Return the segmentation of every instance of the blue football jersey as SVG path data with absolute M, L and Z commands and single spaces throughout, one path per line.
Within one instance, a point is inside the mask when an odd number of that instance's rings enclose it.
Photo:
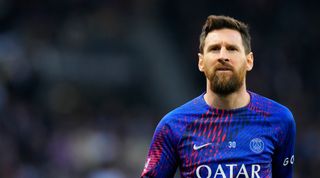
M 145 177 L 172 178 L 179 167 L 181 178 L 187 178 L 191 177 L 200 178 L 269 178 L 273 177 L 278 178 L 291 178 L 293 173 L 295 134 L 295 122 L 290 110 L 276 102 L 252 92 L 249 92 L 250 96 L 250 102 L 247 106 L 236 109 L 227 110 L 212 108 L 205 102 L 203 94 L 196 98 L 168 113 L 159 123 L 155 131 L 151 144 L 144 169 L 142 173 L 141 177 Z

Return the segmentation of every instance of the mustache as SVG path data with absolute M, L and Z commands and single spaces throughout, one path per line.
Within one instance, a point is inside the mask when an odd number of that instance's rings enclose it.
M 232 65 L 228 63 L 224 62 L 225 63 L 219 63 L 215 66 L 214 71 L 221 70 L 229 70 L 234 71 L 234 69 Z

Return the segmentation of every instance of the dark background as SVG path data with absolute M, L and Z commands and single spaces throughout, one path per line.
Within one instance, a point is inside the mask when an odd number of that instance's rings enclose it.
M 222 14 L 232 16 L 249 24 L 252 36 L 252 44 L 255 57 L 254 70 L 248 74 L 248 89 L 273 99 L 289 107 L 294 114 L 297 126 L 297 139 L 295 159 L 295 178 L 317 178 L 320 165 L 320 109 L 318 103 L 320 97 L 319 42 L 320 16 L 319 5 L 314 1 L 286 0 L 282 1 L 270 0 L 201 1 L 171 0 L 42 0 L 0 0 L 0 178 L 124 178 L 139 177 L 142 170 L 153 132 L 158 122 L 166 112 L 201 94 L 205 89 L 205 79 L 197 68 L 198 37 L 207 16 L 211 14 Z

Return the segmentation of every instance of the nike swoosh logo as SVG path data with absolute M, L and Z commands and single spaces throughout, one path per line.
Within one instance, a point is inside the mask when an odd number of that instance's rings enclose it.
M 202 148 L 212 144 L 213 143 L 208 143 L 201 145 L 197 146 L 195 143 L 193 147 L 194 150 L 198 150 Z

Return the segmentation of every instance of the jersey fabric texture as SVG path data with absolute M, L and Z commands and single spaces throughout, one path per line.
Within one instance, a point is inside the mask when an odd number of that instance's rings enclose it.
M 153 177 L 162 178 L 173 178 L 178 167 L 179 168 L 181 177 L 184 178 L 194 177 L 199 178 L 230 178 L 234 177 L 239 178 L 269 178 L 273 177 L 278 178 L 291 178 L 293 173 L 295 132 L 295 122 L 291 113 L 286 107 L 276 102 L 252 92 L 248 91 L 250 95 L 250 103 L 246 106 L 241 108 L 228 110 L 218 109 L 212 108 L 205 102 L 203 94 L 167 114 L 159 123 L 155 131 L 151 144 L 144 169 L 141 176 L 143 178 Z

